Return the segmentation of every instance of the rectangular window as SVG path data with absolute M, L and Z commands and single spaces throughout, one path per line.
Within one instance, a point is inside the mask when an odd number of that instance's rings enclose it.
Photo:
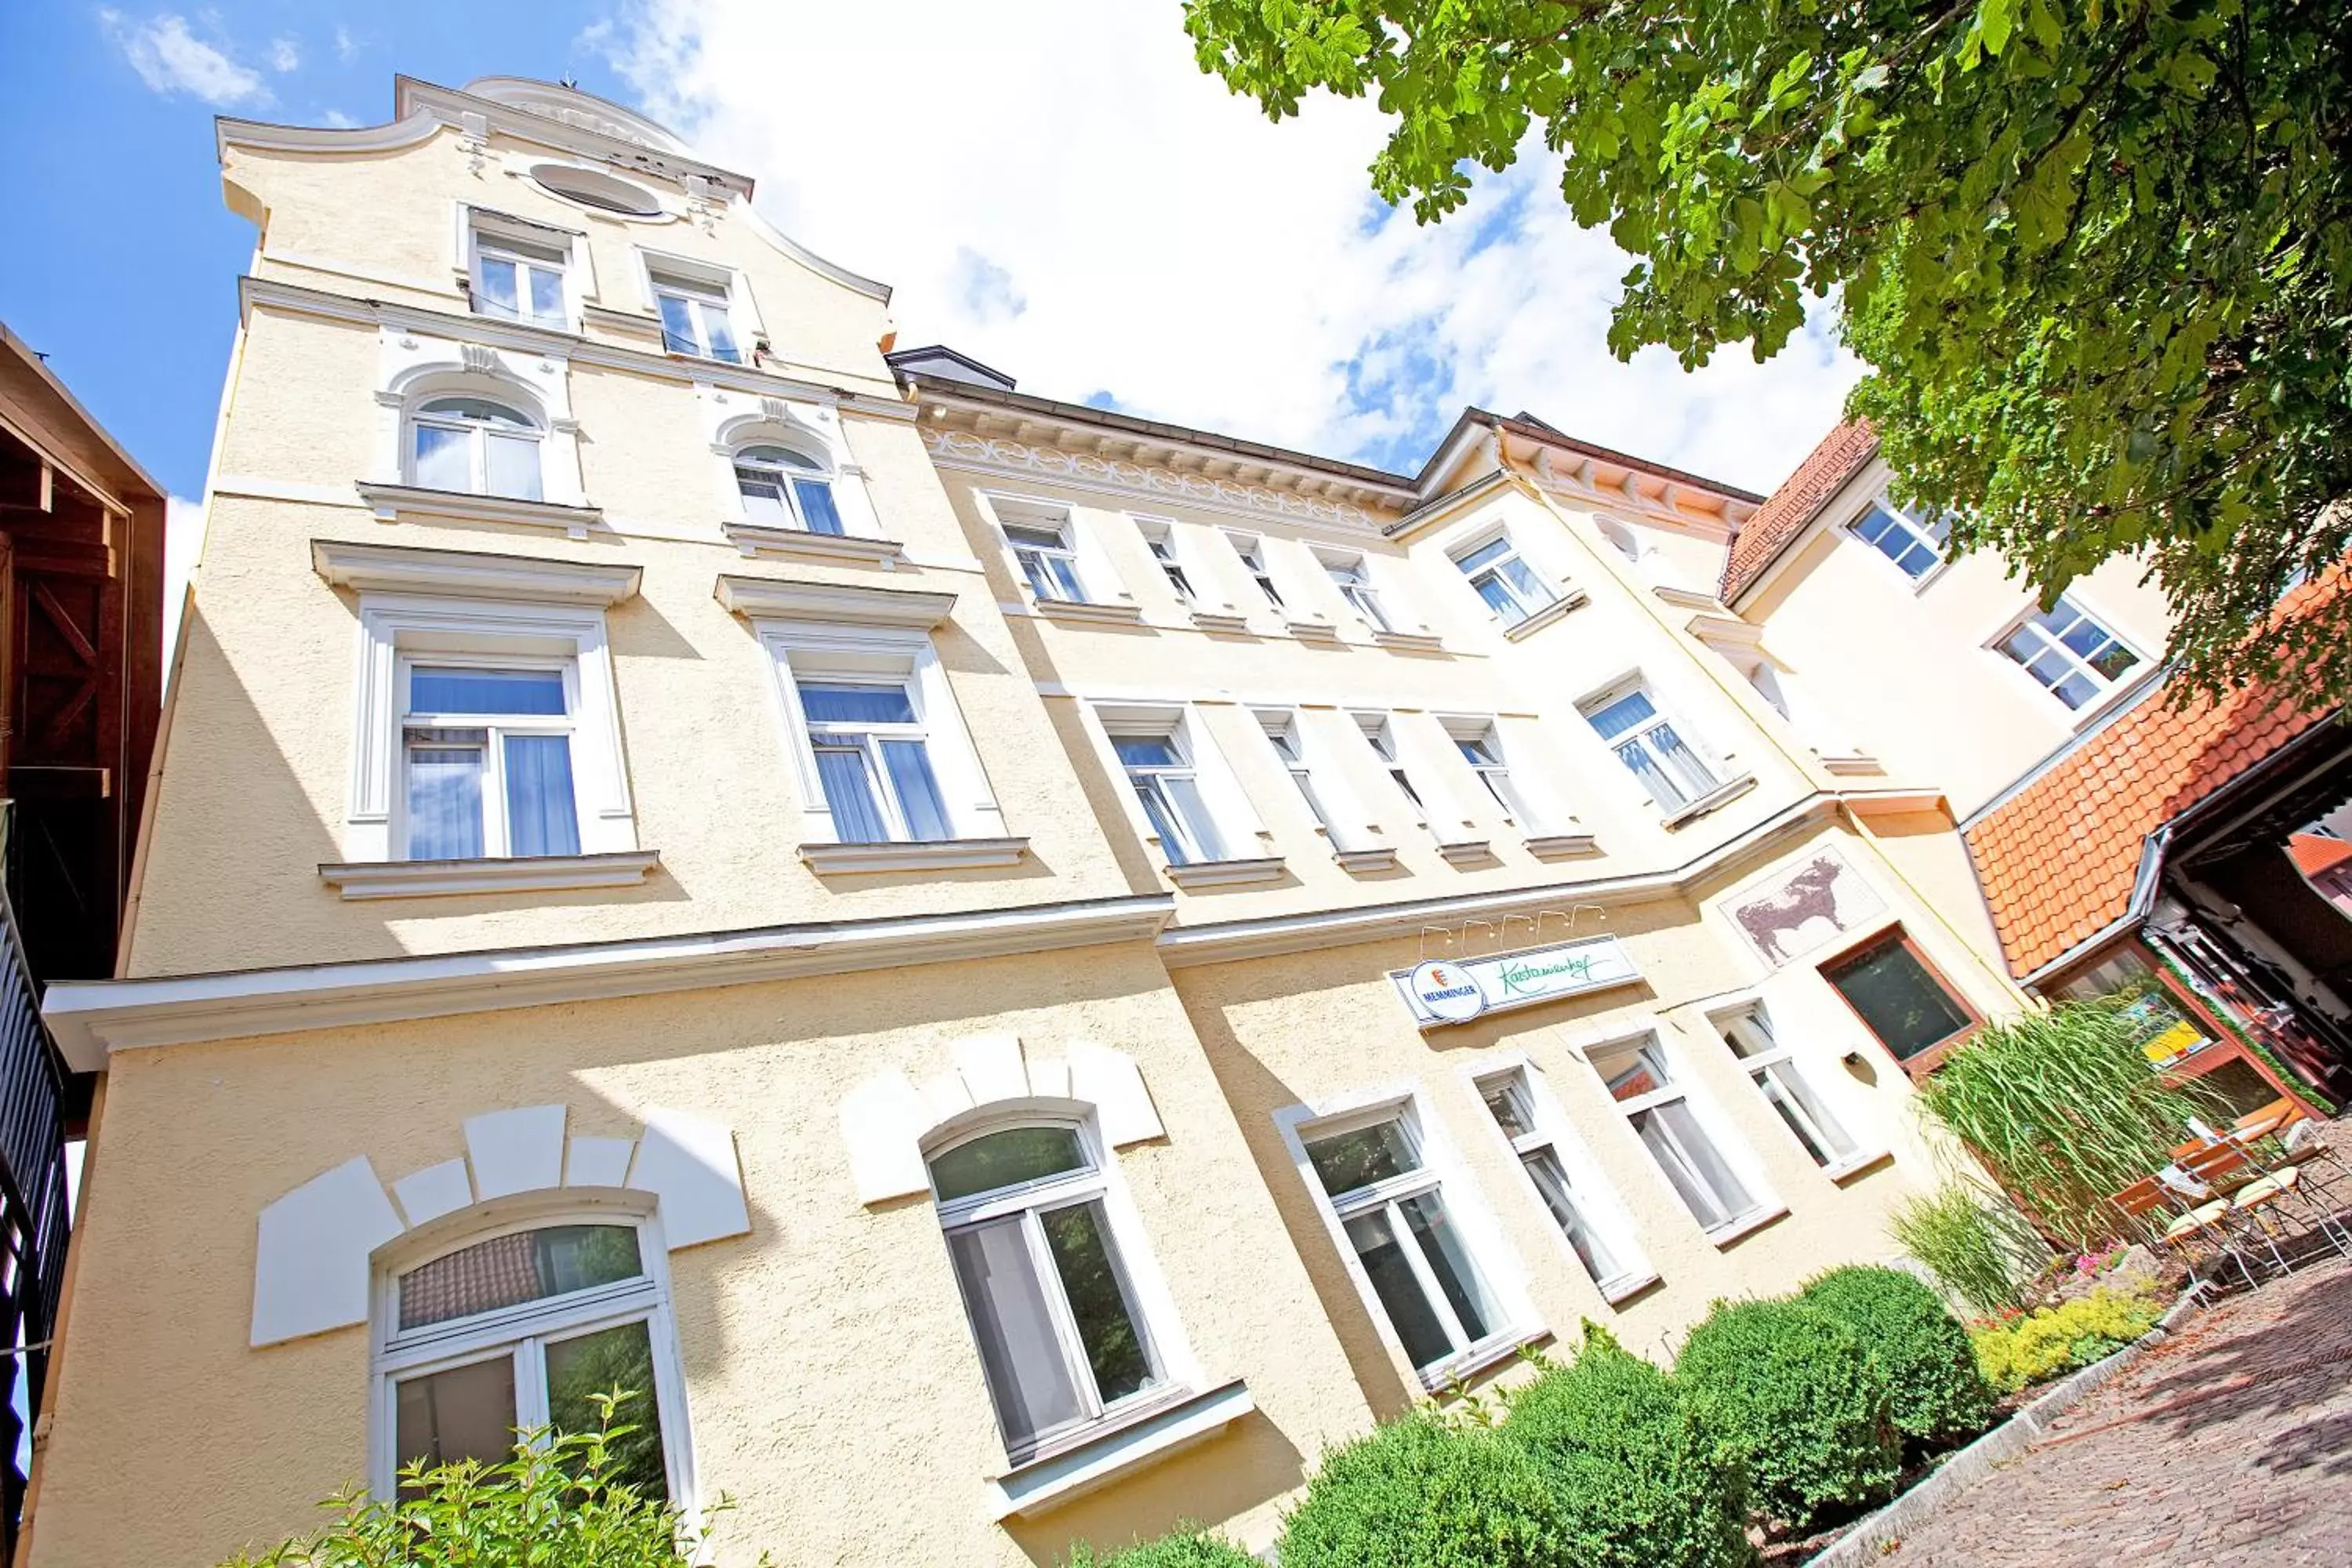
M 1763 1207 L 1717 1146 L 1675 1076 L 1661 1042 L 1653 1035 L 1591 1048 L 1588 1058 L 1665 1179 L 1703 1228 L 1712 1233 L 1738 1226 Z
M 1422 797 L 1402 763 L 1390 721 L 1387 718 L 1376 715 L 1357 715 L 1358 722 L 1370 749 L 1397 788 L 1417 812 L 1426 812 Z
M 1330 579 L 1354 611 L 1376 632 L 1390 632 L 1392 627 L 1370 583 L 1368 565 L 1361 556 L 1334 557 L 1320 557 Z
M 1262 542 L 1255 537 L 1229 533 L 1229 539 L 1240 562 L 1252 577 L 1271 608 L 1279 613 L 1286 613 L 1286 607 L 1266 563 Z
M 1471 729 L 1452 731 L 1458 751 L 1509 819 L 1525 826 L 1532 818 L 1511 779 L 1495 726 L 1489 723 Z
M 405 858 L 421 860 L 578 855 L 582 847 L 572 767 L 572 703 L 568 667 L 551 664 L 442 665 L 402 661 L 404 702 L 401 726 Z
M 564 331 L 570 324 L 563 284 L 569 252 L 560 245 L 517 238 L 478 229 L 473 236 L 471 304 L 477 313 Z
M 1821 972 L 1889 1051 L 1900 1060 L 1908 1060 L 1966 1032 L 1977 1019 L 1922 957 L 1903 931 L 1898 929 L 1824 967 Z
M 1872 504 L 1850 527 L 1853 533 L 1885 555 L 1910 578 L 1918 581 L 1943 562 L 1945 543 L 1948 536 L 1948 521 L 1941 515 L 1923 522 L 1883 501 Z
M 1362 1126 L 1305 1134 L 1306 1155 L 1393 1331 L 1416 1368 L 1426 1372 L 1469 1351 L 1499 1331 L 1501 1315 L 1450 1214 L 1438 1178 L 1423 1163 L 1416 1132 L 1402 1110 L 1392 1110 Z
M 1593 1282 L 1605 1292 L 1630 1280 L 1640 1268 L 1614 1247 L 1595 1218 L 1600 1206 L 1572 1181 L 1553 1132 L 1541 1122 L 1525 1068 L 1517 1068 L 1477 1081 L 1479 1091 L 1490 1113 L 1519 1159 L 1538 1194 Z
M 2140 663 L 2139 656 L 2077 605 L 2063 596 L 2053 609 L 2034 609 L 1995 645 L 1998 650 L 2025 669 L 2028 674 L 2071 709 L 2079 710 L 2111 689 L 2114 685 Z
M 1858 1152 L 1854 1141 L 1796 1066 L 1788 1048 L 1777 1040 L 1769 1016 L 1760 1005 L 1717 1020 L 1723 1037 L 1750 1079 L 1817 1165 L 1829 1168 L 1852 1163 Z
M 794 684 L 837 840 L 845 843 L 935 841 L 954 837 L 929 750 L 927 736 L 910 688 L 904 682 L 874 683 L 796 678 Z
M 1177 553 L 1171 527 L 1169 523 L 1139 521 L 1139 525 L 1148 547 L 1180 602 L 1190 605 L 1195 602 L 1196 595 L 1186 569 Z
M 1022 574 L 1036 600 L 1083 604 L 1090 601 L 1077 565 L 1074 521 L 1066 510 L 1028 503 L 999 500 L 992 504 Z
M 1295 715 L 1287 713 L 1262 713 L 1258 716 L 1273 748 L 1318 825 L 1328 831 L 1332 828 L 1331 819 L 1318 794 L 1297 732 Z
M 1173 730 L 1156 733 L 1111 735 L 1112 744 L 1168 861 L 1175 866 L 1226 859 L 1228 852 L 1201 791 L 1196 772 L 1181 739 Z
M 1659 711 L 1647 690 L 1640 687 L 1585 709 L 1587 720 L 1661 807 L 1671 813 L 1704 797 L 1721 786 L 1713 770 L 1683 738 L 1667 717 Z
M 653 290 L 663 328 L 665 346 L 668 352 L 730 363 L 741 362 L 730 315 L 730 292 L 724 285 L 656 272 L 652 273 Z
M 1454 560 L 1489 610 L 1507 626 L 1517 625 L 1551 605 L 1556 597 L 1526 563 L 1505 534 Z

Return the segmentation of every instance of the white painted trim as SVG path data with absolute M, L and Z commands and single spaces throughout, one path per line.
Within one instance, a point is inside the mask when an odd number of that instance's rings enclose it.
M 601 508 L 425 489 L 412 486 L 362 481 L 355 487 L 362 500 L 383 521 L 414 521 L 427 518 L 560 529 L 575 541 L 587 539 L 591 527 L 604 521 Z
M 798 846 L 799 858 L 819 875 L 974 868 L 1009 868 L 1020 864 L 1028 853 L 1028 839 L 1017 837 L 877 843 L 811 842 Z
M 988 1482 L 991 1514 L 995 1521 L 1035 1519 L 1144 1466 L 1162 1460 L 1214 1436 L 1257 1408 L 1241 1379 L 1234 1379 L 1097 1436 L 1082 1446 L 1012 1469 Z
M 313 567 L 329 584 L 364 594 L 397 593 L 610 605 L 636 595 L 643 570 L 635 564 L 596 563 L 470 552 L 443 551 L 316 539 L 310 542 Z
M 1236 885 L 1280 879 L 1286 864 L 1281 857 L 1170 864 L 1162 871 L 1174 885 L 1188 889 Z
M 801 582 L 722 574 L 716 580 L 714 595 L 724 608 L 755 621 L 778 619 L 928 632 L 944 623 L 954 605 L 954 592 L 886 589 L 851 584 Z
M 577 889 L 639 886 L 660 868 L 658 853 L 651 850 L 629 850 L 582 855 L 320 864 L 319 878 L 346 900 Z
M 1484 1109 L 1486 1082 L 1515 1076 L 1524 1087 L 1536 1117 L 1535 1141 L 1549 1148 L 1566 1172 L 1572 1188 L 1597 1212 L 1587 1216 L 1603 1233 L 1601 1239 L 1626 1266 L 1607 1279 L 1591 1281 L 1595 1289 L 1612 1305 L 1660 1279 L 1641 1241 L 1638 1224 L 1549 1083 L 1549 1078 L 1524 1050 L 1514 1049 L 1461 1063 L 1457 1072 Z M 1521 1158 L 1522 1150 L 1486 1110 L 1488 1130 L 1521 1171 L 1525 1187 L 1544 1226 L 1549 1229 L 1571 1267 L 1584 1275 L 1583 1264 Z
M 1686 804 L 1662 819 L 1662 826 L 1671 832 L 1728 804 L 1756 787 L 1758 781 L 1753 773 L 1742 773 L 1719 785 L 1717 789 Z
M 905 546 L 898 541 L 850 535 L 818 534 L 803 530 L 766 527 L 728 521 L 721 525 L 722 535 L 748 559 L 767 556 L 800 556 L 837 561 L 854 561 L 870 563 L 888 563 L 904 557 Z

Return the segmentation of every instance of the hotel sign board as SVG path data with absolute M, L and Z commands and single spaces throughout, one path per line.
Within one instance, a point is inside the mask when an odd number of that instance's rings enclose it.
M 1465 1022 L 1484 1015 L 1627 984 L 1641 976 L 1618 938 L 1602 936 L 1552 946 L 1461 960 L 1444 959 L 1424 962 L 1411 969 L 1391 972 L 1391 977 L 1418 1025 L 1424 1029 Z

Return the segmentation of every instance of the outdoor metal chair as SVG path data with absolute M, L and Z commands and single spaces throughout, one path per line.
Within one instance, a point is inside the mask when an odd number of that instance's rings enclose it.
M 2230 1201 L 2225 1225 L 2234 1238 L 2265 1254 L 2282 1275 L 2291 1268 L 2279 1244 L 2282 1235 L 2275 1222 L 2283 1218 L 2315 1228 L 2340 1255 L 2352 1257 L 2352 1234 L 2323 1205 L 2313 1202 L 2301 1165 L 2281 1163 L 2267 1167 L 2244 1146 L 2227 1138 L 2177 1162 L 2190 1181 Z
M 2211 1278 L 2216 1265 L 2225 1258 L 2234 1263 L 2250 1287 L 2256 1283 L 2250 1266 L 2231 1243 L 2228 1232 L 2230 1199 L 2211 1196 L 2200 1202 L 2155 1176 L 2148 1176 L 2110 1196 L 2108 1202 L 2124 1216 L 2127 1229 L 2158 1250 L 2174 1254 L 2198 1279 Z M 2201 1262 L 2197 1255 L 2200 1246 L 2208 1255 Z

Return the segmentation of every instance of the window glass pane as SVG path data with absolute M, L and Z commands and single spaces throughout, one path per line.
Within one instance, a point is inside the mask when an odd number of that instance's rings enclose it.
M 1223 859 L 1225 852 L 1222 840 L 1200 795 L 1194 779 L 1181 775 L 1167 775 L 1159 781 L 1182 821 L 1202 859 L 1211 861 Z
M 815 533 L 837 536 L 845 531 L 835 506 L 831 485 L 827 481 L 813 479 L 796 479 L 793 485 L 807 531 Z
M 572 1225 L 551 1226 L 494 1237 L 455 1251 L 402 1275 L 398 1282 L 399 1328 L 404 1331 L 635 1278 L 644 1273 L 635 1226 Z
M 419 424 L 414 430 L 415 458 L 414 481 L 418 487 L 454 492 L 470 492 L 474 488 L 471 454 L 472 432 Z
M 1516 557 L 1499 563 L 1497 574 L 1509 582 L 1514 590 L 1530 605 L 1539 605 L 1548 601 L 1549 595 L 1529 568 Z
M 701 345 L 693 319 L 692 308 L 687 299 L 663 292 L 656 297 L 664 329 L 665 347 L 668 352 L 699 355 Z
M 794 521 L 785 502 L 781 479 L 757 468 L 739 467 L 736 470 L 739 491 L 743 500 L 746 520 L 756 526 L 789 528 L 794 526 Z
M 1592 1048 L 1588 1055 L 1591 1062 L 1600 1073 L 1614 1100 L 1628 1100 L 1670 1086 L 1675 1081 L 1662 1047 L 1652 1038 Z
M 1171 865 L 1188 864 L 1198 857 L 1187 841 L 1184 827 L 1158 775 L 1130 773 L 1130 778 L 1153 834 L 1158 837 L 1163 852 Z
M 1970 1021 L 1967 1013 L 1900 939 L 1886 942 L 1823 972 L 1884 1045 L 1898 1058 L 1906 1058 L 1945 1040 L 1967 1027 Z
M 531 500 L 541 500 L 540 445 L 535 437 L 507 436 L 492 432 L 487 437 L 488 492 L 494 496 Z
M 1078 1419 L 1084 1409 L 1049 1313 L 1042 1281 L 1036 1276 L 1023 1215 L 950 1232 L 949 1246 L 1008 1447 L 1018 1448 L 1046 1430 Z
M 640 1321 L 546 1344 L 544 1351 L 550 1426 L 559 1434 L 595 1431 L 601 1416 L 590 1396 L 621 1391 L 635 1394 L 614 1411 L 614 1424 L 635 1428 L 615 1438 L 608 1448 L 608 1476 L 635 1489 L 639 1496 L 667 1501 L 668 1491 L 648 1324 Z
M 507 1352 L 487 1361 L 405 1379 L 395 1387 L 395 1468 L 422 1458 L 429 1465 L 475 1459 L 492 1466 L 513 1457 L 517 1420 L 512 1353 Z
M 888 826 L 875 795 L 863 747 L 819 746 L 814 749 L 820 782 L 832 818 L 836 841 L 846 843 L 878 843 L 890 841 Z
M 1155 1382 L 1150 1361 L 1136 1318 L 1125 1296 L 1099 1203 L 1089 1202 L 1041 1214 L 1042 1227 L 1094 1378 L 1099 1400 L 1107 1405 Z
M 1474 584 L 1484 603 L 1507 624 L 1515 624 L 1525 617 L 1525 611 L 1496 575 L 1489 574 L 1474 579 Z
M 434 399 L 423 405 L 419 413 L 442 416 L 509 429 L 530 429 L 535 427 L 531 421 L 511 408 L 482 398 L 457 396 Z
M 1381 1208 L 1347 1221 L 1345 1229 L 1379 1300 L 1414 1366 L 1423 1368 L 1444 1359 L 1456 1349 L 1427 1298 L 1406 1257 L 1387 1211 Z
M 954 837 L 924 742 L 919 741 L 887 741 L 881 743 L 882 757 L 910 840 L 939 841 Z
M 1633 730 L 1655 716 L 1656 711 L 1645 692 L 1634 691 L 1589 714 L 1590 721 L 1603 739 L 1613 739 Z
M 1400 1121 L 1392 1119 L 1367 1127 L 1311 1141 L 1306 1146 L 1308 1158 L 1327 1194 L 1336 1198 L 1354 1190 L 1420 1168 L 1419 1159 Z
M 744 448 L 738 455 L 741 461 L 814 472 L 821 471 L 821 464 L 803 454 L 787 447 L 772 446 L 756 446 Z
M 504 742 L 509 855 L 518 856 L 570 856 L 581 853 L 570 756 L 570 739 L 562 735 L 509 735 Z
M 1493 1317 L 1487 1303 L 1485 1288 L 1437 1193 L 1429 1191 L 1403 1200 L 1398 1205 L 1466 1337 L 1472 1343 L 1486 1337 L 1493 1326 Z
M 1485 1102 L 1506 1135 L 1515 1139 L 1527 1136 L 1535 1131 L 1535 1123 L 1526 1101 L 1526 1091 L 1515 1074 L 1509 1079 L 1491 1080 L 1481 1087 Z
M 1165 767 L 1181 766 L 1182 761 L 1170 737 L 1113 737 L 1114 747 L 1122 763 L 1131 767 Z
M 1856 1151 L 1852 1139 L 1791 1063 L 1780 1062 L 1754 1073 L 1754 1081 L 1818 1165 L 1831 1165 L 1851 1157 Z
M 561 323 L 565 320 L 561 272 L 534 266 L 529 268 L 531 312 L 535 319 L 544 323 Z
M 1669 810 L 1678 807 L 1689 798 L 1677 781 L 1664 769 L 1648 746 L 1637 739 L 1614 747 L 1615 754 L 1637 778 L 1655 803 Z
M 409 712 L 423 714 L 562 715 L 567 711 L 562 670 L 511 670 L 415 667 L 411 670 Z
M 1061 1173 L 1090 1168 L 1075 1129 L 1065 1126 L 1027 1126 L 987 1134 L 956 1145 L 929 1162 L 938 1200 L 947 1202 Z
M 480 261 L 481 293 L 476 301 L 478 308 L 487 313 L 511 319 L 518 313 L 517 263 L 501 258 L 484 256 Z
M 1752 1199 L 1708 1141 L 1685 1101 L 1675 1100 L 1633 1114 L 1631 1120 L 1641 1139 L 1692 1214 L 1707 1229 L 1722 1225 L 1752 1207 Z
M 739 362 L 740 356 L 728 310 L 724 305 L 706 300 L 701 305 L 701 315 L 708 338 L 710 357 L 731 363 Z
M 483 745 L 459 746 L 415 743 L 413 738 L 407 751 L 407 799 L 408 858 L 415 859 L 477 858 L 484 853 L 481 801 L 486 750 Z
M 1465 574 L 1472 574 L 1499 560 L 1510 552 L 1507 540 L 1497 539 L 1458 559 L 1457 563 Z
M 1679 792 L 1686 799 L 1695 799 L 1712 791 L 1717 783 L 1712 771 L 1677 734 L 1671 723 L 1661 722 L 1654 727 L 1645 738 L 1655 752 L 1667 773 L 1675 779 Z
M 1031 548 L 1059 552 L 1066 548 L 1064 532 L 1058 528 L 1006 523 L 1004 531 L 1010 542 L 1017 548 Z
M 909 696 L 904 686 L 830 685 L 799 681 L 797 687 L 805 718 L 813 723 L 862 723 L 910 724 L 917 721 Z
M 1556 1152 L 1548 1147 L 1530 1151 L 1521 1158 L 1541 1197 L 1591 1278 L 1597 1283 L 1617 1278 L 1625 1268 L 1588 1220 Z

